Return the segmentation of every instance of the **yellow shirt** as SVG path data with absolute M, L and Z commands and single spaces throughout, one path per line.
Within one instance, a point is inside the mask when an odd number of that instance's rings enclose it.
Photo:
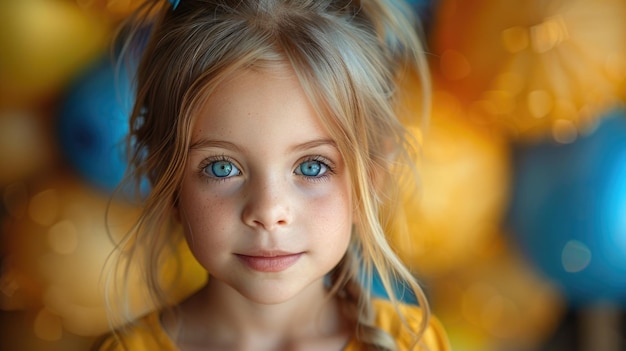
M 134 325 L 123 334 L 116 336 L 109 336 L 97 349 L 101 351 L 152 351 L 156 350 L 167 351 L 180 351 L 169 337 L 161 325 L 158 312 L 154 312 L 144 317 L 139 323 Z M 399 351 L 408 351 L 413 345 L 413 336 L 399 318 L 392 304 L 385 300 L 377 299 L 373 302 L 376 313 L 375 325 L 390 334 L 397 342 Z M 444 329 L 436 318 L 431 318 L 428 328 L 423 336 L 419 347 L 413 349 L 422 351 L 451 351 Z M 401 305 L 401 312 L 408 316 L 419 316 L 408 321 L 411 330 L 417 330 L 421 311 L 418 307 L 410 305 Z M 353 339 L 344 349 L 344 351 L 358 351 L 358 345 Z

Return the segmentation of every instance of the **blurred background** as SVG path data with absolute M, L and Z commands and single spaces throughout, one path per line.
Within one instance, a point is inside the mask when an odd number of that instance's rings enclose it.
M 421 197 L 404 199 L 404 206 L 411 214 L 412 239 L 406 240 L 390 234 L 391 241 L 422 282 L 434 310 L 447 329 L 454 351 L 626 351 L 626 42 L 626 1 L 620 0 L 419 0 L 409 2 L 423 21 L 434 85 L 432 117 L 429 130 L 422 134 L 423 154 L 417 162 L 421 175 Z M 110 61 L 113 38 L 119 23 L 140 3 L 136 0 L 0 0 L 0 350 L 85 350 L 108 328 L 102 296 L 101 271 L 113 246 L 111 237 L 124 233 L 136 207 L 117 198 L 108 202 L 127 165 L 120 142 L 129 129 L 126 124 L 133 93 L 128 82 Z M 401 83 L 407 113 L 418 111 L 416 78 L 408 76 Z M 184 296 L 198 286 L 203 278 L 196 267 L 190 267 L 174 293 Z M 131 309 L 136 316 L 149 310 L 138 288 Z M 108 207 L 110 223 L 105 227 L 105 211 Z

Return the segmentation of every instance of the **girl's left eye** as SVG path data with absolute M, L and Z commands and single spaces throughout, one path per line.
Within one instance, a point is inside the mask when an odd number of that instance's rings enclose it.
M 311 160 L 300 163 L 295 171 L 296 174 L 301 175 L 308 177 L 321 177 L 328 172 L 329 168 L 325 163 L 317 160 Z
M 234 163 L 226 160 L 220 160 L 218 161 L 213 161 L 208 164 L 203 168 L 203 172 L 210 177 L 217 178 L 224 178 L 236 176 L 241 174 L 241 172 Z

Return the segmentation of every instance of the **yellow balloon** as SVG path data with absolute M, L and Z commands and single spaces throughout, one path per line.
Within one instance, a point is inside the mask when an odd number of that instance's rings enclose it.
M 102 53 L 108 47 L 111 30 L 106 22 L 81 10 L 76 3 L 48 0 L 1 1 L 0 4 L 0 42 L 0 106 L 29 103 L 52 95 L 81 68 Z
M 444 87 L 460 98 L 473 117 L 503 129 L 512 137 L 522 139 L 552 138 L 563 143 L 571 142 L 594 126 L 603 113 L 619 104 L 623 96 L 623 83 L 626 77 L 626 3 L 622 0 L 515 0 L 481 0 L 475 1 L 445 0 L 440 3 L 432 33 L 433 65 Z
M 423 135 L 423 155 L 416 161 L 419 180 L 416 197 L 406 191 L 403 200 L 403 210 L 407 215 L 410 237 L 399 236 L 400 230 L 392 231 L 390 240 L 403 260 L 421 276 L 437 276 L 458 268 L 475 257 L 497 232 L 507 203 L 510 173 L 508 144 L 502 136 L 476 126 L 464 119 L 458 102 L 444 92 L 438 91 L 434 93 L 432 120 Z M 410 128 L 420 138 L 422 132 L 415 127 Z
M 118 200 L 109 203 L 108 195 L 99 193 L 83 184 L 66 176 L 64 180 L 56 180 L 48 183 L 25 200 L 25 204 L 12 212 L 13 218 L 7 234 L 9 251 L 7 261 L 9 284 L 15 287 L 12 297 L 29 302 L 21 307 L 25 309 L 39 309 L 38 305 L 43 305 L 48 313 L 61 320 L 64 329 L 77 335 L 88 336 L 100 335 L 110 330 L 104 296 L 109 295 L 111 306 L 123 306 L 122 302 L 110 291 L 105 291 L 105 270 L 111 267 L 107 260 L 114 247 L 114 241 L 129 231 L 140 209 Z M 161 272 L 165 292 L 172 294 L 175 300 L 183 298 L 200 287 L 206 279 L 206 273 L 192 257 L 186 245 L 181 245 L 178 251 L 182 258 L 179 262 L 172 257 L 167 259 Z M 148 298 L 146 285 L 139 271 L 134 265 L 130 267 L 130 286 L 127 304 L 129 318 L 139 316 L 155 308 Z M 117 285 L 123 284 L 121 275 L 113 275 L 109 278 Z M 5 301 L 0 305 L 11 305 L 11 301 Z M 178 280 L 174 280 L 175 273 L 180 273 Z M 104 218 L 108 210 L 108 221 Z
M 97 13 L 104 14 L 114 21 L 123 19 L 139 8 L 142 4 L 146 2 L 145 0 L 74 0 L 81 8 Z
M 512 248 L 508 246 L 501 235 L 490 247 L 484 249 L 481 256 L 454 273 L 429 282 L 433 311 L 448 329 L 458 331 L 464 331 L 465 335 L 473 335 L 491 345 L 515 345 L 521 350 L 533 350 L 542 345 L 546 338 L 550 336 L 558 326 L 566 309 L 566 303 L 559 291 L 552 283 L 536 274 L 535 270 Z M 462 349 L 463 344 L 454 345 L 457 340 L 452 339 L 453 349 Z

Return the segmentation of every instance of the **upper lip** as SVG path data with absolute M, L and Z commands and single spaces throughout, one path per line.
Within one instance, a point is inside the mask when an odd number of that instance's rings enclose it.
M 256 257 L 270 258 L 274 257 L 289 256 L 298 254 L 301 252 L 291 252 L 279 250 L 259 250 L 255 251 L 252 251 L 244 253 L 242 253 L 236 254 L 241 256 Z

